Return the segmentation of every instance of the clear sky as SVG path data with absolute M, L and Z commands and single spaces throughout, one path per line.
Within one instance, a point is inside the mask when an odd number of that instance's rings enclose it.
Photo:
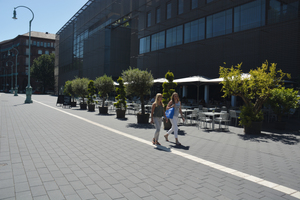
M 32 18 L 32 13 L 26 8 L 21 7 L 16 9 L 17 15 L 17 20 L 12 19 L 14 7 L 20 6 L 24 6 L 28 7 L 32 10 L 34 14 L 34 18 L 31 24 L 31 31 L 46 32 L 56 34 L 60 28 L 89 0 L 0 0 L 0 42 L 9 39 L 14 39 L 17 35 L 21 35 L 29 32 L 29 22 Z

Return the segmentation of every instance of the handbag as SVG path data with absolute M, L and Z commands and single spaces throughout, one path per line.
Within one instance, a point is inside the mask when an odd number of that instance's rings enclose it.
M 173 119 L 174 112 L 174 108 L 173 107 L 167 110 L 166 111 L 165 113 L 167 118 L 172 119 Z

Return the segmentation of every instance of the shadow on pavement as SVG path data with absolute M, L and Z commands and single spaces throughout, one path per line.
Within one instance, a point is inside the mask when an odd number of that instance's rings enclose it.
M 150 124 L 144 124 L 132 123 L 128 123 L 127 127 L 130 128 L 145 129 L 155 129 L 155 126 L 154 125 L 149 123 Z
M 278 142 L 282 142 L 284 144 L 291 145 L 295 145 L 299 143 L 300 141 L 297 137 L 289 133 L 285 134 L 280 134 L 274 133 L 268 134 L 263 133 L 256 135 L 238 134 L 239 137 L 244 140 L 248 140 L 254 142 L 263 142 L 267 143 L 271 140 L 272 141 Z

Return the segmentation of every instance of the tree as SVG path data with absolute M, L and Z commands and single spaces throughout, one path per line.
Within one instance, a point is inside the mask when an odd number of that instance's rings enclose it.
M 79 77 L 75 78 L 72 82 L 72 88 L 74 92 L 77 96 L 82 98 L 82 104 L 85 104 L 84 98 L 88 95 L 88 89 L 87 91 L 89 80 L 90 79 L 84 78 L 77 78 Z
M 65 82 L 64 90 L 64 94 L 68 95 L 72 97 L 74 103 L 74 98 L 75 94 L 72 87 L 72 80 L 69 80 Z
M 119 84 L 119 85 L 116 89 L 116 94 L 117 94 L 116 98 L 117 102 L 115 103 L 114 104 L 115 107 L 122 110 L 126 110 L 127 105 L 126 104 L 126 93 L 125 88 L 122 77 L 119 77 L 117 81 Z
M 172 95 L 175 91 L 176 86 L 177 88 L 177 83 L 173 82 L 174 78 L 174 74 L 172 72 L 168 71 L 165 75 L 165 77 L 168 81 L 169 82 L 165 82 L 162 84 L 163 90 L 163 103 L 165 106 L 166 107 L 169 102 Z
M 37 80 L 38 81 L 40 81 L 40 83 L 43 89 L 42 93 L 45 93 L 45 90 L 52 89 L 54 88 L 54 68 L 55 56 L 52 52 L 50 55 L 46 54 L 44 54 L 35 59 L 34 60 L 30 70 L 31 72 L 31 76 Z
M 105 103 L 105 101 L 109 93 L 115 90 L 114 83 L 113 79 L 105 74 L 103 76 L 96 78 L 95 82 L 95 86 L 98 90 L 99 92 L 99 96 L 103 98 L 102 107 L 104 107 Z
M 146 70 L 141 70 L 137 68 L 132 69 L 131 67 L 127 70 L 122 72 L 122 75 L 124 82 L 127 82 L 126 89 L 125 87 L 126 92 L 128 95 L 132 94 L 136 95 L 140 97 L 142 113 L 143 115 L 145 114 L 144 101 L 144 95 L 148 95 L 153 84 L 153 77 L 151 73 Z
M 299 91 L 294 91 L 293 88 L 289 88 L 281 87 L 280 88 L 276 88 L 271 91 L 271 97 L 268 99 L 267 104 L 269 104 L 271 107 L 273 111 L 277 116 L 277 121 L 281 122 L 283 116 L 290 113 L 291 109 L 295 109 L 299 107 L 299 103 L 300 97 L 297 96 L 298 92 Z
M 96 89 L 94 85 L 94 81 L 92 80 L 90 80 L 88 84 L 87 90 L 88 92 L 88 97 L 87 95 L 88 101 L 87 103 L 89 104 L 93 104 L 94 102 L 94 98 L 96 91 Z
M 230 68 L 226 68 L 221 66 L 219 70 L 220 78 L 224 78 L 221 84 L 223 84 L 221 91 L 225 92 L 224 93 L 223 97 L 232 95 L 241 97 L 245 104 L 242 109 L 240 117 L 241 119 L 240 123 L 246 126 L 250 126 L 252 121 L 263 121 L 263 114 L 261 110 L 262 106 L 268 99 L 271 95 L 271 90 L 283 84 L 282 79 L 286 76 L 290 79 L 290 75 L 282 72 L 282 70 L 276 71 L 276 64 L 271 62 L 271 66 L 267 61 L 263 63 L 262 62 L 262 66 L 255 69 L 250 70 L 249 76 L 243 76 L 241 68 L 242 63 Z

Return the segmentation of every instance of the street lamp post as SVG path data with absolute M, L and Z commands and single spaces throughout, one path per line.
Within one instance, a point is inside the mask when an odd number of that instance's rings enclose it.
M 31 97 L 32 93 L 32 87 L 30 85 L 30 65 L 31 59 L 30 61 L 31 51 L 31 22 L 32 22 L 34 18 L 34 14 L 32 10 L 29 8 L 25 6 L 18 6 L 14 8 L 13 15 L 13 19 L 17 19 L 16 16 L 16 9 L 20 7 L 22 7 L 26 8 L 31 11 L 32 14 L 32 18 L 29 22 L 29 56 L 28 73 L 28 84 L 26 88 L 26 98 L 25 103 L 32 103 Z
M 16 50 L 17 54 L 16 55 L 16 60 L 15 65 L 16 63 L 16 68 L 15 83 L 15 91 L 14 96 L 18 96 L 18 92 L 17 79 L 17 73 L 18 75 L 17 70 L 17 59 L 19 52 L 16 48 L 10 48 Z
M 13 62 L 12 61 L 7 61 L 6 64 L 7 67 L 8 65 L 8 63 L 11 62 L 12 66 L 11 64 L 11 93 L 13 93 Z

